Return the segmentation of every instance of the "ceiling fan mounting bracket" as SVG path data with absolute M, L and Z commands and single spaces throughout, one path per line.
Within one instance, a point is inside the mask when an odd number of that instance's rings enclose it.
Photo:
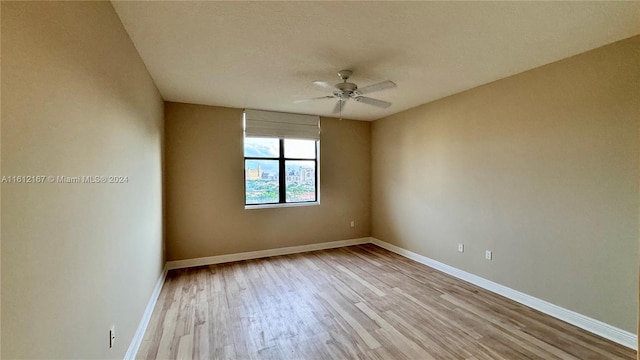
M 352 75 L 352 71 L 350 70 L 341 70 L 338 72 L 338 76 L 343 80 L 346 81 Z

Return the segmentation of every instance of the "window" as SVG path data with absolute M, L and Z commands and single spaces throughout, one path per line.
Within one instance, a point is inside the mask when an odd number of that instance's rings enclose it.
M 319 125 L 319 118 L 314 116 L 287 114 L 250 110 L 246 110 L 245 115 L 244 157 L 245 167 L 244 177 L 245 185 L 245 204 L 247 208 L 258 205 L 318 203 Z
M 244 147 L 245 155 L 245 205 L 312 202 L 317 202 L 317 142 L 313 140 L 284 139 L 245 137 Z

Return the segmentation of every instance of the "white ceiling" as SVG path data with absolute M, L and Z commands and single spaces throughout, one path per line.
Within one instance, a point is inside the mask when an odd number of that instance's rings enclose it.
M 249 108 L 330 116 L 335 99 L 297 104 L 293 100 L 329 95 L 331 91 L 312 85 L 315 79 L 338 83 L 337 70 L 350 68 L 354 73 L 350 80 L 361 86 L 392 79 L 399 87 L 367 95 L 394 103 L 387 110 L 352 101 L 346 105 L 343 117 L 362 120 L 374 120 L 425 103 L 632 36 L 640 33 L 640 2 L 359 2 L 130 2 L 114 1 L 113 5 L 165 100 L 239 108 Z

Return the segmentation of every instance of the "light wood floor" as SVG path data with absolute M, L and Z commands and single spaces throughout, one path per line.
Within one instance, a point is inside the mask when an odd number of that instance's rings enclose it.
M 531 309 L 375 246 L 369 244 L 337 249 L 178 270 L 169 273 L 138 355 L 140 359 L 460 359 L 636 359 L 635 352 Z

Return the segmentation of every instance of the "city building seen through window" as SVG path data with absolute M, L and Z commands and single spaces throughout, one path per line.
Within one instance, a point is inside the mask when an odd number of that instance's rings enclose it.
M 318 141 L 314 140 L 288 139 L 280 138 L 244 137 L 245 176 L 245 205 L 278 204 L 316 202 L 318 193 L 318 155 Z

